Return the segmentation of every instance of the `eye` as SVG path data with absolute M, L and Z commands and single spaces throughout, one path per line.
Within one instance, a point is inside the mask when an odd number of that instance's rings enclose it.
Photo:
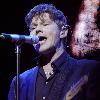
M 33 30 L 37 27 L 32 27 L 31 30 Z
M 33 23 L 30 25 L 30 30 L 34 30 L 37 26 L 37 24 Z
M 36 27 L 30 27 L 29 30 L 30 31 L 34 30 Z
M 43 27 L 44 26 L 50 25 L 47 23 L 43 23 Z

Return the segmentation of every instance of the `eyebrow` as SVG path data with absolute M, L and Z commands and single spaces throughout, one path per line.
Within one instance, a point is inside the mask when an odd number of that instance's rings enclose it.
M 45 18 L 40 18 L 42 19 L 38 18 L 41 20 L 41 24 L 47 23 L 51 23 L 50 19 L 48 22 Z M 37 21 L 38 19 L 34 21 L 31 23 L 31 27 L 33 24 L 33 26 L 37 26 Z

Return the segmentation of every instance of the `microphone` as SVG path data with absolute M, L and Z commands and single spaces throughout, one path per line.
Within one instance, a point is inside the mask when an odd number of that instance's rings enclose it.
M 35 35 L 31 35 L 27 36 L 29 35 L 25 35 L 11 34 L 1 33 L 0 38 L 10 40 L 12 42 L 19 43 L 23 43 L 36 44 L 39 42 L 39 37 Z

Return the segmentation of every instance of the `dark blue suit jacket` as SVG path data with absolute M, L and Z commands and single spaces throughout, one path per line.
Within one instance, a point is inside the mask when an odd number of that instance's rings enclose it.
M 75 59 L 71 57 L 65 52 L 57 59 L 57 60 L 52 63 L 56 65 L 61 67 L 61 70 L 57 77 L 57 78 L 54 84 L 53 85 L 53 89 L 52 87 L 51 92 L 48 98 L 48 100 L 69 100 L 67 99 L 68 93 L 69 93 L 72 88 L 72 91 L 72 93 L 70 95 L 72 96 L 71 100 L 100 100 L 100 80 L 99 82 L 100 78 L 99 70 L 100 68 L 100 63 L 94 60 L 85 60 L 87 59 L 79 60 Z M 35 100 L 35 87 L 37 74 L 38 70 L 38 66 L 26 71 L 20 75 L 20 100 Z M 16 97 L 16 78 L 15 76 L 11 83 L 10 90 L 8 96 L 8 100 L 17 100 L 15 99 Z M 85 80 L 84 82 L 84 78 L 85 76 Z M 78 86 L 79 88 L 76 87 Z

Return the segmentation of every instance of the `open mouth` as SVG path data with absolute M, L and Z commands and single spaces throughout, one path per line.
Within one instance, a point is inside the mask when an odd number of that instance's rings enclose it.
M 39 36 L 39 42 L 40 44 L 45 42 L 47 39 L 47 37 L 43 36 Z
M 43 36 L 40 36 L 39 39 L 39 41 L 42 41 L 47 40 L 47 37 Z

